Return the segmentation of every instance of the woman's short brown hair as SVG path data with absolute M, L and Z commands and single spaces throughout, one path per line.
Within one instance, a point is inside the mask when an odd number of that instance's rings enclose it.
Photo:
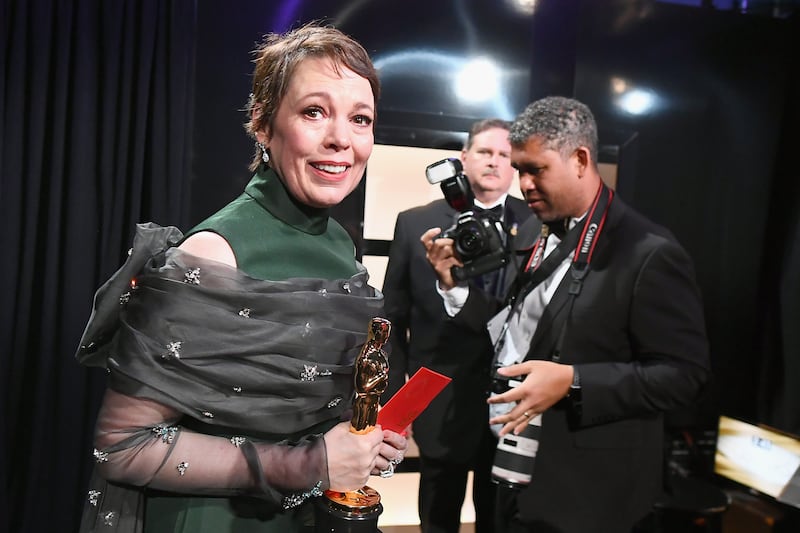
M 273 33 L 266 35 L 263 41 L 253 52 L 255 64 L 252 89 L 247 108 L 249 120 L 245 123 L 245 128 L 251 136 L 266 126 L 268 130 L 272 130 L 274 116 L 287 90 L 290 81 L 297 68 L 308 57 L 332 59 L 335 69 L 346 67 L 369 81 L 376 107 L 380 91 L 380 85 L 377 72 L 366 50 L 356 41 L 339 30 L 329 26 L 323 26 L 316 22 L 312 22 L 283 34 Z M 261 150 L 256 147 L 253 161 L 249 169 L 255 170 L 261 162 Z

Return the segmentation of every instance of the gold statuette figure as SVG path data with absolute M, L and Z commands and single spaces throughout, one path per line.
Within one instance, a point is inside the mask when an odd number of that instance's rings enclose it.
M 383 348 L 389 337 L 392 324 L 386 319 L 375 317 L 369 323 L 368 338 L 355 362 L 354 380 L 355 394 L 350 432 L 360 434 L 364 434 L 373 430 L 376 425 L 380 396 L 388 386 L 388 359 Z M 359 533 L 377 531 L 377 519 L 382 511 L 379 492 L 367 486 L 357 490 L 344 492 L 327 490 L 319 508 L 322 512 L 317 514 L 317 531 L 335 531 Z
M 355 363 L 354 383 L 356 395 L 353 407 L 353 416 L 351 420 L 351 432 L 361 434 L 370 432 L 376 425 L 380 396 L 386 389 L 388 385 L 388 360 L 383 347 L 389 336 L 391 325 L 388 320 L 380 318 L 373 318 L 370 323 L 368 337 Z

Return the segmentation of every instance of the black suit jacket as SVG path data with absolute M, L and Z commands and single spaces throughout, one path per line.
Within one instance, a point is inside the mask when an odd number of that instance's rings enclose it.
M 398 214 L 383 289 L 386 315 L 392 322 L 389 387 L 382 397 L 385 402 L 404 384 L 406 374 L 411 377 L 422 365 L 451 377 L 452 381 L 413 424 L 414 438 L 423 455 L 435 458 L 446 457 L 454 462 L 467 461 L 475 452 L 482 433 L 488 424 L 486 397 L 492 353 L 491 344 L 486 330 L 472 331 L 455 324 L 445 313 L 442 299 L 436 290 L 436 274 L 426 257 L 419 237 L 431 227 L 450 228 L 458 213 L 443 200 L 437 200 L 426 205 L 407 210 Z M 523 200 L 508 196 L 505 205 L 505 221 L 508 226 L 518 225 L 531 216 L 531 212 Z
M 583 402 L 580 420 L 572 420 L 569 402 L 564 400 L 543 414 L 541 435 L 531 483 L 517 499 L 522 520 L 552 532 L 628 532 L 636 521 L 650 511 L 662 488 L 662 413 L 695 401 L 710 372 L 703 309 L 690 258 L 669 232 L 638 214 L 617 197 L 610 206 L 606 226 L 598 239 L 592 263 L 581 293 L 575 300 L 561 355 L 561 362 L 575 365 L 580 374 Z M 527 359 L 550 359 L 569 312 L 569 272 L 546 308 L 533 337 Z M 494 312 L 480 293 L 473 293 L 456 319 L 474 330 Z

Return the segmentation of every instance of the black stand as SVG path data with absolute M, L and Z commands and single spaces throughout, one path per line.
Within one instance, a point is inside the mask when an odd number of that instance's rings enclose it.
M 377 526 L 378 518 L 383 510 L 378 492 L 371 488 L 366 486 L 359 490 L 351 492 L 340 492 L 326 491 L 325 495 L 314 500 L 315 512 L 315 533 L 381 533 Z
M 731 503 L 730 497 L 722 490 L 709 482 L 699 478 L 673 476 L 669 484 L 670 491 L 657 501 L 655 505 L 655 515 L 657 524 L 656 533 L 686 533 L 699 532 L 718 533 L 722 531 L 722 518 Z

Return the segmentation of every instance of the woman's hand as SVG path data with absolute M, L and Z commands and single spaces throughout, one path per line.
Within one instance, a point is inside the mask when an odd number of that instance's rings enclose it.
M 408 440 L 402 435 L 390 430 L 382 430 L 384 440 L 380 448 L 375 467 L 371 473 L 383 477 L 391 477 L 394 473 L 395 467 L 400 464 L 404 458 L 408 448 Z M 377 427 L 375 431 L 380 431 Z
M 385 465 L 379 457 L 383 447 L 384 432 L 377 429 L 363 434 L 350 433 L 351 422 L 347 421 L 339 423 L 324 435 L 328 466 L 328 474 L 331 490 L 340 491 L 348 491 L 362 488 L 366 484 L 371 472 L 379 466 L 379 462 Z

